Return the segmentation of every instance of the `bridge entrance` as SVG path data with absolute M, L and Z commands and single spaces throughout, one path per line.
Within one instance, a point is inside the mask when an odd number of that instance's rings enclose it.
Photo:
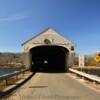
M 67 65 L 69 51 L 65 48 L 60 46 L 48 45 L 42 45 L 44 46 L 39 46 L 35 47 L 30 50 L 31 58 L 31 64 L 32 62 L 31 67 L 31 71 L 42 71 L 40 70 L 45 71 L 64 71 L 68 69 L 68 65 L 67 67 L 68 63 Z
M 66 70 L 73 65 L 75 51 L 74 47 L 75 47 L 73 43 L 68 39 L 64 37 L 57 32 L 51 28 L 49 28 L 44 31 L 38 34 L 22 44 L 23 50 L 24 48 L 23 57 L 23 62 L 26 68 L 31 68 L 31 71 L 42 70 L 50 70 L 48 71 L 52 70 L 54 71 L 61 70 L 59 71 L 63 70 Z

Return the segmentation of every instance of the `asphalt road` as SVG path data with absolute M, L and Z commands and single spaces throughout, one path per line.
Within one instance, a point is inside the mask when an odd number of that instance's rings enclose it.
M 93 89 L 88 88 L 84 85 L 83 85 L 76 80 L 72 79 L 74 78 L 68 77 L 70 76 L 66 73 L 37 73 L 34 77 L 19 89 L 14 93 L 13 93 L 11 97 L 6 100 L 100 100 L 100 93 L 97 92 L 92 90 Z

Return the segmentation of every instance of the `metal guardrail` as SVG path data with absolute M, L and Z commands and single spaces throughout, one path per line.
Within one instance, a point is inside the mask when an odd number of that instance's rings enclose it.
M 94 82 L 96 82 L 100 84 L 100 78 L 94 75 L 86 74 L 88 73 L 81 72 L 77 70 L 75 70 L 71 68 L 70 67 L 69 71 L 83 77 Z
M 6 84 L 7 84 L 7 80 L 12 77 L 16 76 L 27 71 L 29 71 L 29 69 L 23 69 L 20 71 L 14 71 L 13 73 L 5 74 L 0 76 L 0 81 L 6 80 Z

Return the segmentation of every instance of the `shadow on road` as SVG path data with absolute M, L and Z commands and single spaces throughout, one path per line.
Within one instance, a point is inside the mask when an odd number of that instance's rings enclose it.
M 36 72 L 39 73 L 39 72 L 42 73 L 59 73 L 57 74 L 61 73 L 65 73 L 69 71 L 67 70 L 61 69 L 59 69 L 55 68 L 57 69 L 49 68 L 47 69 L 37 69 Z
M 28 87 L 31 88 L 45 88 L 49 86 L 30 86 L 32 87 Z

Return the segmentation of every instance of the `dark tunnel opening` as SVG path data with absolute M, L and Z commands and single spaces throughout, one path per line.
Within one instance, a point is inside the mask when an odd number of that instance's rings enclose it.
M 65 48 L 60 46 L 48 45 L 49 46 L 45 45 L 42 45 L 44 46 L 39 46 L 35 47 L 30 50 L 31 56 L 31 70 L 32 72 L 37 71 L 44 71 L 49 72 L 53 71 L 51 72 L 55 71 L 53 72 L 67 71 L 68 67 L 67 65 L 69 51 Z

